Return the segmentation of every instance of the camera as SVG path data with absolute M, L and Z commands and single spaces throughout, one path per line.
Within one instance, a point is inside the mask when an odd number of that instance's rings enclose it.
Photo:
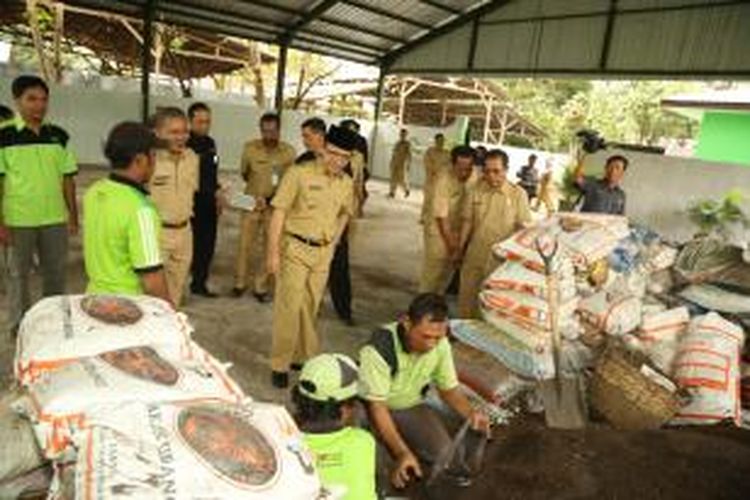
M 576 136 L 580 140 L 582 149 L 588 154 L 592 154 L 600 150 L 606 149 L 608 147 L 607 143 L 603 137 L 601 137 L 597 131 L 589 129 L 584 129 L 577 132 Z

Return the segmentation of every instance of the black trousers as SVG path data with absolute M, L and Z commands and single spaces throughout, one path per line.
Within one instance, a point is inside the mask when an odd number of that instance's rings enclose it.
M 334 255 L 331 263 L 328 282 L 331 298 L 337 315 L 342 319 L 350 319 L 352 316 L 351 303 L 352 299 L 351 282 L 349 263 L 349 254 L 348 229 L 343 233 L 339 242 L 335 249 Z
M 214 255 L 216 242 L 218 217 L 215 195 L 196 195 L 194 199 L 194 216 L 192 220 L 193 240 L 193 258 L 191 266 L 192 278 L 191 289 L 197 291 L 205 289 L 212 260 Z

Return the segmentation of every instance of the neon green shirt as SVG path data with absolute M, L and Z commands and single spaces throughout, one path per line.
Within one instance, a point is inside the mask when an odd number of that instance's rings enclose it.
M 450 344 L 447 338 L 442 338 L 435 348 L 425 353 L 413 353 L 408 351 L 405 344 L 403 327 L 396 322 L 374 333 L 370 342 L 360 350 L 360 376 L 361 396 L 369 401 L 384 401 L 389 408 L 397 410 L 410 408 L 423 402 L 425 388 L 433 383 L 441 390 L 451 390 L 459 385 Z M 394 375 L 393 361 L 396 366 Z
M 29 129 L 19 116 L 11 121 L 5 122 L 0 131 L 0 176 L 4 176 L 2 213 L 5 224 L 11 227 L 37 227 L 65 223 L 68 216 L 62 186 L 63 176 L 74 175 L 77 171 L 75 158 L 68 146 L 68 134 L 61 128 L 51 124 L 43 124 L 38 134 Z
M 139 294 L 143 292 L 138 273 L 160 269 L 162 264 L 159 246 L 159 232 L 161 224 L 158 214 L 143 187 L 129 180 L 114 175 L 107 179 L 100 180 L 90 187 L 84 198 L 84 254 L 85 266 L 89 281 L 86 293 Z
M 375 441 L 371 434 L 365 430 L 353 427 L 346 427 L 338 431 L 318 434 L 304 433 L 304 440 L 312 453 L 323 485 L 334 493 L 343 492 L 343 500 L 376 500 L 376 446 Z

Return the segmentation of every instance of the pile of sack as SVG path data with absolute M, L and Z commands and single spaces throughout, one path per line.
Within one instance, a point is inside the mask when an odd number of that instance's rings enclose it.
M 673 425 L 702 424 L 729 421 L 741 426 L 741 393 L 750 402 L 750 362 L 740 362 L 745 338 L 741 325 L 705 307 L 697 307 L 696 302 L 709 303 L 711 290 L 703 283 L 699 289 L 684 287 L 684 275 L 703 272 L 720 264 L 707 264 L 692 244 L 680 249 L 646 228 L 630 225 L 625 217 L 592 214 L 562 213 L 551 217 L 496 244 L 493 249 L 502 264 L 486 279 L 479 297 L 483 321 L 459 321 L 452 325 L 452 335 L 461 342 L 486 353 L 521 377 L 542 381 L 565 374 L 566 369 L 594 377 L 598 356 L 613 342 L 641 355 L 648 365 L 639 368 L 644 378 L 659 379 L 669 390 L 680 394 L 681 406 L 670 419 Z M 561 373 L 555 373 L 549 306 L 553 303 L 562 342 L 558 367 Z M 750 299 L 738 293 L 734 301 L 724 300 L 721 307 L 743 312 L 750 309 Z M 545 275 L 545 263 L 540 253 L 549 254 L 556 245 L 551 281 Z M 721 269 L 725 270 L 728 263 L 721 261 Z
M 322 488 L 309 454 L 291 417 L 282 406 L 258 403 L 249 398 L 227 372 L 228 368 L 191 340 L 192 328 L 184 315 L 174 312 L 166 302 L 150 297 L 129 298 L 113 296 L 64 296 L 45 299 L 28 312 L 20 328 L 14 370 L 20 390 L 11 405 L 14 417 L 24 424 L 26 440 L 16 446 L 36 446 L 38 462 L 51 461 L 54 472 L 48 498 L 72 499 L 161 498 L 317 498 Z M 0 475 L 0 494 L 3 480 L 20 479 L 26 471 L 16 470 Z

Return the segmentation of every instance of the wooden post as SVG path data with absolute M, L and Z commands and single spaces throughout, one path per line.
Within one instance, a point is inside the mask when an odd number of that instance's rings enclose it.
M 277 62 L 277 74 L 275 100 L 275 108 L 277 113 L 281 114 L 284 102 L 284 93 L 286 69 L 288 52 L 288 45 L 283 42 L 280 46 L 279 58 Z
M 403 126 L 405 105 L 406 97 L 406 82 L 402 82 L 399 88 L 399 98 L 398 121 L 398 126 L 401 127 Z
M 484 125 L 483 142 L 487 143 L 489 140 L 489 134 L 492 116 L 492 111 L 494 107 L 494 98 L 490 98 L 488 102 L 485 102 L 485 106 L 486 108 Z
M 39 62 L 40 70 L 45 81 L 50 81 L 50 73 L 46 57 L 38 20 L 38 7 L 37 0 L 27 0 L 26 5 L 27 13 L 29 17 L 29 24 L 32 34 L 32 38 L 34 46 Z
M 158 84 L 158 78 L 161 72 L 161 68 L 162 58 L 164 54 L 163 33 L 163 27 L 160 23 L 156 23 L 154 31 L 154 74 L 156 78 Z
M 62 39 L 64 35 L 64 14 L 65 4 L 59 2 L 54 4 L 55 10 L 55 21 L 54 44 L 54 59 L 55 81 L 60 84 L 62 78 L 62 71 L 61 48 Z
M 153 43 L 153 29 L 155 14 L 156 0 L 148 0 L 143 8 L 143 43 L 141 47 L 141 89 L 142 107 L 141 111 L 143 123 L 147 123 L 150 113 L 150 84 L 151 60 L 151 51 Z
M 442 99 L 441 106 L 441 117 L 440 124 L 442 128 L 446 125 L 447 117 L 447 101 L 446 99 Z

